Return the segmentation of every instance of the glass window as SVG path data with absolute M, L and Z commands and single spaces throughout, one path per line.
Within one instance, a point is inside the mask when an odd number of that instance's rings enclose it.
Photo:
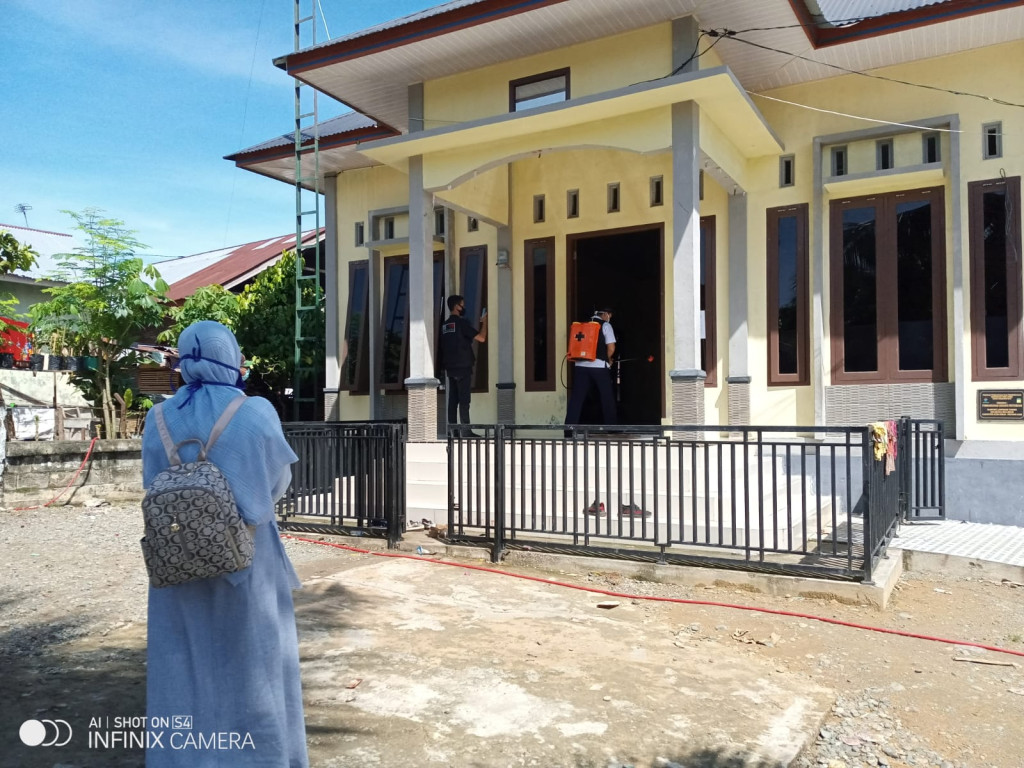
M 553 391 L 556 387 L 555 340 L 554 334 L 555 312 L 555 291 L 554 238 L 545 238 L 525 242 L 524 279 L 526 303 L 525 311 L 526 337 L 526 391 Z
M 460 250 L 461 272 L 461 286 L 460 293 L 465 299 L 465 317 L 474 327 L 478 327 L 482 309 L 486 306 L 487 296 L 487 246 L 482 246 L 465 247 Z M 474 341 L 474 350 L 476 361 L 473 372 L 473 381 L 472 392 L 486 391 L 488 386 L 488 359 L 485 347 L 481 350 L 478 343 Z
M 341 364 L 341 389 L 354 392 L 365 393 L 369 391 L 368 360 L 366 342 L 368 334 L 367 321 L 368 299 L 368 260 L 362 260 L 349 263 L 349 290 L 345 332 L 343 344 Z
M 569 99 L 569 69 L 562 69 L 516 80 L 510 81 L 510 112 L 517 112 L 532 108 L 565 101 Z
M 407 256 L 384 258 L 384 297 L 382 311 L 383 351 L 381 373 L 381 384 L 386 389 L 399 389 L 403 387 L 407 366 L 407 344 L 409 297 L 409 265 Z
M 831 303 L 833 383 L 923 381 L 946 381 L 945 346 L 945 280 L 943 246 L 943 197 L 941 189 L 925 189 L 832 202 L 832 299 Z
M 1024 342 L 1022 338 L 1022 290 L 1020 208 L 1020 176 L 972 183 L 968 184 L 970 244 L 971 320 L 974 380 L 1024 378 Z
M 709 216 L 700 218 L 700 301 L 701 323 L 701 368 L 706 373 L 705 386 L 717 386 L 716 313 L 716 291 L 715 286 L 716 264 L 716 241 L 715 216 Z
M 809 383 L 809 365 L 808 281 L 809 267 L 807 240 L 808 205 L 792 206 L 767 210 L 767 281 L 769 358 L 768 385 L 805 385 Z

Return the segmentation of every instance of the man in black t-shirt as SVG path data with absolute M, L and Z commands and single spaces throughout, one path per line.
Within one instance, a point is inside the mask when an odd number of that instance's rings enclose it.
M 486 342 L 487 326 L 486 307 L 482 312 L 480 329 L 473 327 L 470 322 L 463 317 L 465 310 L 465 301 L 462 295 L 453 295 L 448 297 L 447 302 L 450 314 L 441 327 L 441 361 L 447 376 L 447 422 L 450 427 L 458 423 L 457 415 L 464 425 L 470 423 L 469 410 L 470 404 L 473 366 L 475 361 L 473 350 L 473 341 Z M 463 436 L 476 436 L 464 429 Z

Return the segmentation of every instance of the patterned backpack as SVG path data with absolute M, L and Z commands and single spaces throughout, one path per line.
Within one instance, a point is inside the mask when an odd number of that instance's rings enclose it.
M 230 403 L 215 424 L 206 443 L 194 437 L 173 444 L 159 404 L 155 409 L 156 426 L 171 465 L 154 478 L 142 501 L 145 534 L 140 543 L 152 587 L 164 587 L 239 571 L 251 565 L 254 551 L 252 533 L 239 514 L 234 496 L 226 479 L 219 468 L 207 460 L 207 455 L 237 410 L 244 404 L 246 398 L 243 394 Z M 177 449 L 189 442 L 199 443 L 200 450 L 196 462 L 181 463 Z

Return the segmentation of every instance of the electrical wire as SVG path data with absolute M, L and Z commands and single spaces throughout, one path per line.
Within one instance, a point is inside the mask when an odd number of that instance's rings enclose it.
M 910 128 L 932 132 L 965 133 L 960 129 L 956 129 L 926 126 L 878 119 L 807 105 L 763 94 L 745 89 L 746 93 L 752 96 L 809 110 L 854 119 L 887 125 Z
M 488 573 L 622 599 L 715 607 L 811 620 L 838 626 L 963 647 L 972 647 L 994 652 L 1024 657 L 1024 651 L 1020 651 L 968 641 L 964 641 L 857 623 L 816 615 L 761 607 L 712 601 L 643 595 L 618 592 L 505 571 L 494 568 L 463 563 L 459 563 L 402 553 L 376 551 L 329 542 L 281 534 L 281 538 L 307 543 L 326 546 L 356 553 L 396 559 L 406 559 Z
M 735 31 L 724 29 L 701 30 L 710 37 L 724 37 L 757 48 L 796 58 L 809 63 L 868 78 L 959 96 L 963 96 L 980 99 L 1004 106 L 1024 108 L 1024 104 L 1004 100 L 999 98 L 971 92 L 961 91 L 874 74 L 861 70 L 857 70 L 818 60 L 739 37 Z

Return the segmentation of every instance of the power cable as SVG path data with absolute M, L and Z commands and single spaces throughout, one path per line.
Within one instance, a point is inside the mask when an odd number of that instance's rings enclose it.
M 959 96 L 963 96 L 980 99 L 1004 106 L 1024 108 L 1024 104 L 1012 102 L 995 97 L 971 92 L 955 90 L 871 73 L 861 70 L 852 69 L 835 64 L 814 59 L 799 54 L 769 46 L 739 37 L 735 31 L 726 29 L 701 30 L 709 36 L 720 38 L 724 37 L 760 49 L 792 57 L 809 63 L 868 78 Z

